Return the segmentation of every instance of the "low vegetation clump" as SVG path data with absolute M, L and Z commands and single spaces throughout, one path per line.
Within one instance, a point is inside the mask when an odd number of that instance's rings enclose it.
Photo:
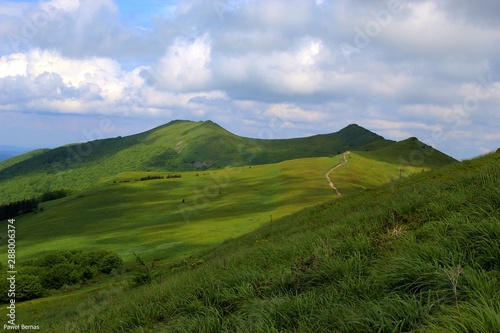
M 18 268 L 18 278 L 16 281 L 16 301 L 22 301 L 39 298 L 50 293 L 49 291 L 58 290 L 65 286 L 69 286 L 94 282 L 98 282 L 101 276 L 110 274 L 114 271 L 119 270 L 123 265 L 122 259 L 116 254 L 108 251 L 101 250 L 99 251 L 85 252 L 81 251 L 63 251 L 52 253 L 38 260 L 29 261 Z M 9 302 L 10 298 L 8 294 L 9 287 L 7 278 L 0 279 L 0 288 L 3 292 L 0 296 L 0 302 Z
M 165 177 L 166 176 L 156 175 L 150 175 L 140 178 L 140 181 L 155 180 L 159 180 L 167 178 L 168 179 L 176 178 L 180 178 L 183 176 L 180 174 L 169 174 Z
M 54 307 L 36 317 L 45 331 L 63 332 L 386 332 L 497 332 L 500 325 L 500 177 L 500 155 L 491 155 L 449 166 L 336 200 L 275 221 L 247 235 L 227 241 L 191 261 L 197 264 L 179 263 L 165 268 L 161 282 L 151 283 L 124 293 L 110 291 L 106 302 L 87 304 L 84 316 L 77 312 L 61 318 L 61 308 Z M 19 315 L 34 316 L 27 306 Z

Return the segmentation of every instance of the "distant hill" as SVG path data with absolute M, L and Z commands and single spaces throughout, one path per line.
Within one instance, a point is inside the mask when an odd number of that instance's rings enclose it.
M 2 161 L 10 158 L 16 155 L 14 155 L 14 154 L 6 152 L 0 152 L 0 161 Z
M 187 171 L 201 169 L 274 163 L 298 158 L 331 156 L 348 150 L 371 152 L 380 159 L 397 163 L 399 154 L 407 157 L 415 147 L 410 144 L 399 143 L 389 140 L 357 125 L 352 124 L 335 133 L 318 135 L 304 138 L 269 140 L 246 138 L 231 133 L 211 121 L 199 122 L 177 120 L 146 132 L 129 136 L 69 145 L 49 150 L 40 150 L 0 162 L 0 185 L 2 189 L 0 196 L 0 204 L 40 195 L 49 190 L 67 189 L 80 190 L 98 182 L 101 178 L 127 171 Z M 425 159 L 424 165 L 435 166 L 451 163 L 454 159 L 441 153 L 436 153 Z
M 412 165 L 416 166 L 420 165 L 433 166 L 441 166 L 450 163 L 450 156 L 447 155 L 420 141 L 417 138 L 413 137 L 408 139 L 394 143 L 377 150 L 373 151 L 360 152 L 360 154 L 366 157 L 387 162 L 397 162 L 403 165 Z
M 25 153 L 29 151 L 29 149 L 27 149 L 11 146 L 0 145 L 0 162 L 8 159 Z

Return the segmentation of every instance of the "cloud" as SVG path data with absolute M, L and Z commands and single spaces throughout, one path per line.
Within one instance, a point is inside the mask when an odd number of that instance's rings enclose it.
M 498 15 L 497 15 L 500 11 L 500 3 L 495 0 L 482 0 L 474 2 L 466 0 L 447 0 L 439 3 L 448 16 L 455 20 L 467 20 L 469 23 L 480 26 L 499 26 Z
M 487 28 L 450 19 L 446 12 L 436 3 L 428 1 L 422 2 L 408 2 L 409 15 L 405 17 L 397 17 L 380 35 L 376 42 L 383 47 L 392 49 L 398 57 L 415 58 L 423 57 L 434 61 L 444 60 L 453 54 L 475 59 L 482 59 L 487 54 L 499 51 L 491 44 L 499 41 L 500 35 L 498 30 Z
M 311 123 L 315 123 L 323 121 L 328 119 L 328 115 L 324 112 L 311 110 L 304 110 L 297 106 L 289 104 L 271 104 L 263 114 L 265 116 L 268 118 L 274 117 L 280 120 L 280 122 L 289 124 L 286 126 L 290 127 L 291 122 L 296 124 L 306 122 Z
M 4 56 L 0 58 L 0 82 L 8 88 L 10 81 L 15 87 L 25 91 L 24 95 L 28 98 L 39 100 L 50 100 L 59 99 L 64 100 L 82 98 L 81 105 L 88 100 L 105 100 L 112 101 L 121 99 L 125 86 L 141 82 L 136 78 L 135 82 L 131 74 L 125 74 L 121 72 L 120 66 L 117 62 L 110 59 L 99 58 L 79 59 L 70 59 L 62 57 L 58 52 L 35 49 L 27 53 Z M 17 92 L 11 95 L 18 95 Z
M 1 89 L 0 102 L 3 108 L 17 104 L 20 111 L 27 107 L 33 111 L 61 113 L 90 114 L 94 113 L 107 114 L 148 114 L 171 113 L 170 108 L 179 108 L 184 107 L 188 110 L 195 109 L 190 102 L 193 98 L 202 96 L 209 97 L 220 97 L 222 94 L 208 93 L 196 93 L 192 92 L 184 94 L 170 91 L 166 92 L 155 89 L 147 85 L 141 74 L 148 67 L 139 67 L 129 71 L 123 70 L 119 63 L 112 59 L 96 57 L 81 59 L 66 58 L 57 52 L 36 49 L 26 53 L 0 57 L 0 85 Z
M 176 3 L 148 2 L 146 11 L 140 8 L 147 5 L 139 2 L 125 9 L 127 3 L 108 0 L 51 0 L 37 3 L 0 1 L 0 112 L 21 113 L 140 117 L 151 119 L 160 124 L 173 118 L 212 119 L 242 135 L 258 135 L 259 128 L 268 127 L 270 119 L 283 119 L 276 135 L 290 137 L 304 134 L 335 131 L 349 123 L 358 123 L 393 139 L 415 136 L 432 140 L 436 130 L 452 133 L 438 143 L 455 155 L 473 155 L 481 147 L 498 146 L 494 125 L 500 120 L 497 108 L 500 96 L 500 25 L 497 19 L 498 1 L 483 0 L 479 3 L 462 0 L 429 1 L 425 0 L 395 1 L 365 0 L 314 1 L 308 0 L 226 1 L 180 0 Z M 462 133 L 488 133 L 472 144 L 469 136 L 453 136 Z M 353 47 L 354 52 L 346 55 L 344 45 Z M 460 146 L 469 148 L 466 153 L 460 151 Z
M 434 130 L 439 125 L 431 125 L 423 123 L 415 122 L 410 122 L 390 121 L 377 119 L 370 122 L 373 124 L 373 127 L 383 129 L 415 129 Z
M 263 27 L 270 30 L 280 30 L 289 33 L 290 31 L 307 29 L 307 26 L 314 21 L 314 15 L 315 6 L 311 1 L 297 0 L 273 0 L 266 2 L 262 1 L 253 3 L 249 2 L 243 5 L 237 13 L 237 17 L 242 19 L 242 23 L 247 26 L 255 27 L 256 26 Z
M 210 69 L 211 53 L 211 43 L 209 35 L 205 34 L 191 42 L 180 38 L 174 41 L 173 45 L 170 46 L 166 54 L 160 59 L 159 64 L 153 75 L 157 75 L 160 86 L 164 89 L 175 91 L 189 91 L 203 90 L 210 83 L 212 74 Z
M 298 43 L 292 50 L 280 51 L 264 54 L 249 54 L 237 57 L 227 57 L 223 55 L 218 58 L 215 70 L 221 73 L 221 77 L 226 80 L 229 92 L 234 83 L 238 84 L 247 83 L 253 86 L 253 90 L 267 91 L 266 94 L 273 93 L 280 95 L 294 94 L 307 95 L 322 90 L 324 80 L 322 71 L 318 67 L 322 50 L 322 44 L 320 40 L 306 38 Z M 252 90 L 249 94 L 256 94 Z M 238 90 L 237 93 L 242 94 Z

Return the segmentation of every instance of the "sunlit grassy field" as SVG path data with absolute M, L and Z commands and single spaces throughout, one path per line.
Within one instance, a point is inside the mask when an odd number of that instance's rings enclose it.
M 256 229 L 264 224 L 307 207 L 337 198 L 335 192 L 329 187 L 324 175 L 329 169 L 340 162 L 340 156 L 328 158 L 314 158 L 293 160 L 275 164 L 181 173 L 182 178 L 176 178 L 140 181 L 144 177 L 150 175 L 167 177 L 170 173 L 148 173 L 142 172 L 124 173 L 104 179 L 94 188 L 70 197 L 42 204 L 43 211 L 17 218 L 17 257 L 19 262 L 41 256 L 52 251 L 80 249 L 104 249 L 117 252 L 127 262 L 133 261 L 133 252 L 165 262 L 190 254 L 226 239 L 236 237 Z M 351 152 L 348 156 L 348 163 L 334 172 L 331 177 L 341 191 L 347 194 L 359 189 L 371 188 L 398 178 L 399 170 L 397 165 L 369 160 Z M 6 250 L 5 230 L 2 230 L 1 251 Z M 421 169 L 415 168 L 405 172 L 404 177 Z

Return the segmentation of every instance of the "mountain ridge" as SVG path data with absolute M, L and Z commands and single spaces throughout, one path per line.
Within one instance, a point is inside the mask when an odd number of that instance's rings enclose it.
M 228 131 L 212 121 L 201 121 L 175 120 L 145 132 L 128 136 L 72 144 L 48 150 L 40 150 L 16 157 L 16 161 L 7 160 L 0 163 L 0 185 L 4 190 L 0 196 L 0 203 L 6 203 L 40 195 L 47 191 L 63 189 L 80 190 L 98 182 L 101 178 L 127 171 L 190 171 L 202 169 L 249 165 L 267 164 L 300 158 L 333 156 L 348 150 L 370 152 L 388 148 L 398 142 L 389 140 L 356 124 L 351 124 L 337 132 L 326 134 L 320 134 L 303 138 L 279 139 L 259 139 L 242 137 Z M 447 164 L 456 161 L 450 157 L 443 154 L 442 158 L 435 162 L 432 156 L 423 163 L 435 166 Z M 393 150 L 388 156 L 393 162 L 397 162 L 393 156 L 398 154 Z M 370 158 L 381 158 L 374 152 Z M 407 144 L 403 149 L 411 149 Z M 404 155 L 411 152 L 400 151 Z

